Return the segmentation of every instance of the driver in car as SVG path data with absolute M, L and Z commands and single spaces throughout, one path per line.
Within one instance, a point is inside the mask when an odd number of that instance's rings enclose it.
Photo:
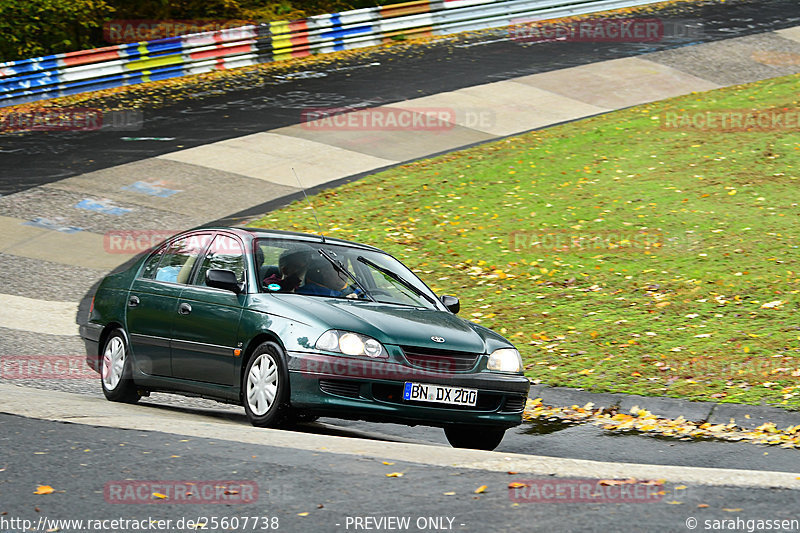
M 322 258 L 313 260 L 308 268 L 305 278 L 305 284 L 297 288 L 295 292 L 299 294 L 334 297 L 358 298 L 361 291 L 353 286 L 348 285 L 345 274 L 336 270 L 330 262 L 325 259 Z
M 278 285 L 281 292 L 291 292 L 296 290 L 304 281 L 311 257 L 311 251 L 302 248 L 296 249 L 286 249 L 280 256 L 278 266 L 279 272 L 266 277 L 263 281 L 263 285 L 267 287 Z

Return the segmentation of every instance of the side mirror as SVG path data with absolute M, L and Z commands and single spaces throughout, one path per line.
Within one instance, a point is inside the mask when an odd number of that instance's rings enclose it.
M 221 289 L 231 291 L 237 294 L 242 291 L 236 275 L 233 271 L 226 269 L 209 269 L 206 274 L 206 284 L 207 286 Z
M 454 296 L 446 295 L 442 295 L 440 298 L 445 307 L 450 310 L 453 314 L 457 314 L 460 310 L 460 302 L 458 298 Z

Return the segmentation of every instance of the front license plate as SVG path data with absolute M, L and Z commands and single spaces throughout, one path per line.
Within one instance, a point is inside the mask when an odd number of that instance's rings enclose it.
M 477 402 L 477 395 L 478 391 L 475 389 L 409 382 L 405 382 L 403 396 L 404 400 L 418 401 L 470 406 L 475 406 Z

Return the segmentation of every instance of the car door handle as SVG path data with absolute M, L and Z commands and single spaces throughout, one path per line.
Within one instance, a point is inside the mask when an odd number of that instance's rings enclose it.
M 182 315 L 187 315 L 191 313 L 192 309 L 191 305 L 187 303 L 183 303 L 179 305 L 178 313 Z
M 129 296 L 128 305 L 130 307 L 135 307 L 139 305 L 140 301 L 138 297 L 134 295 Z

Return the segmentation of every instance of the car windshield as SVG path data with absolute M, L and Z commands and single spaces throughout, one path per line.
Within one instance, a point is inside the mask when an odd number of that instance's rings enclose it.
M 257 239 L 255 257 L 263 291 L 268 292 L 295 293 L 311 296 L 357 299 L 441 310 L 445 309 L 436 296 L 420 279 L 403 264 L 388 254 L 329 243 L 313 243 L 283 239 Z

